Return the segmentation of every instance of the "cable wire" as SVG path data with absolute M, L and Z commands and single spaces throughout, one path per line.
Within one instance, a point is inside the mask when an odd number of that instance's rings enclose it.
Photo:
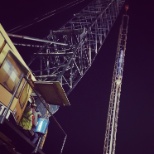
M 49 18 L 65 10 L 81 3 L 86 0 L 77 0 L 73 2 L 71 2 L 63 6 L 58 8 L 58 9 L 53 10 L 39 17 L 37 17 L 30 23 L 20 25 L 12 29 L 8 30 L 9 33 L 15 33 L 27 28 L 34 25 L 35 24 L 36 24 Z

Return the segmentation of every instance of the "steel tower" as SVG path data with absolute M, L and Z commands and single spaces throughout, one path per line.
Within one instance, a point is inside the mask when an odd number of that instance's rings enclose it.
M 116 57 L 113 74 L 111 91 L 109 105 L 108 109 L 108 113 L 107 120 L 105 137 L 104 146 L 104 153 L 102 154 L 115 154 L 116 138 L 117 129 L 118 123 L 118 117 L 119 109 L 120 97 L 121 89 L 123 74 L 124 65 L 124 61 L 126 46 L 127 37 L 128 27 L 129 16 L 125 14 L 122 17 L 122 22 L 120 28 L 118 41 L 118 45 L 117 50 Z M 127 6 L 126 7 L 127 9 Z
M 115 21 L 120 11 L 122 6 L 123 6 L 124 0 L 93 0 L 89 5 L 84 8 L 78 13 L 74 14 L 73 18 L 68 21 L 67 23 L 57 30 L 51 30 L 47 37 L 48 41 L 56 42 L 58 43 L 45 43 L 43 47 L 36 53 L 35 52 L 32 59 L 29 64 L 29 66 L 32 70 L 34 72 L 35 76 L 38 80 L 51 81 L 60 81 L 60 82 L 67 94 L 67 95 L 73 90 L 80 80 L 85 74 L 90 67 L 101 48 Z M 37 62 L 37 69 L 33 65 Z

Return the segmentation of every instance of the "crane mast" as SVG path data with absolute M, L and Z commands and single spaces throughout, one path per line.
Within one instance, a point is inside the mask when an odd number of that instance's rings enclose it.
M 59 81 L 65 90 L 67 95 L 73 90 L 80 80 L 91 66 L 96 56 L 100 50 L 118 15 L 125 0 L 93 0 L 89 5 L 82 9 L 79 13 L 75 13 L 72 19 L 71 19 L 64 25 L 60 29 L 56 30 L 51 30 L 49 34 L 46 38 L 50 41 L 59 42 L 59 44 L 46 43 L 39 51 L 35 53 L 31 61 L 30 60 L 29 66 L 32 70 L 34 72 L 35 76 L 38 80 L 53 81 Z M 37 63 L 37 68 L 32 66 Z M 60 43 L 65 43 L 64 45 Z
M 122 22 L 120 26 L 118 42 L 117 50 L 114 68 L 112 80 L 111 92 L 110 97 L 109 103 L 107 120 L 105 137 L 104 146 L 104 150 L 103 154 L 115 154 L 116 138 L 117 129 L 118 123 L 118 118 L 119 108 L 121 89 L 122 81 L 123 77 L 124 61 L 125 53 L 126 49 L 126 45 L 128 28 L 129 16 L 126 14 L 125 13 L 122 17 Z
M 37 96 L 40 97 L 40 93 L 50 104 L 65 106 L 70 105 L 68 100 L 66 96 L 73 90 L 91 66 L 100 50 L 110 31 L 116 20 L 125 1 L 123 0 L 93 0 L 89 5 L 82 9 L 79 13 L 75 13 L 72 19 L 71 19 L 64 25 L 60 29 L 56 30 L 51 30 L 48 36 L 44 39 L 39 39 L 25 36 L 21 36 L 13 34 L 8 34 L 9 36 L 19 38 L 31 40 L 39 42 L 44 42 L 44 44 L 40 46 L 40 50 L 33 54 L 33 57 L 29 63 L 29 66 L 26 65 L 24 61 L 20 58 L 19 59 L 23 64 L 22 68 L 27 77 L 25 77 L 25 83 L 31 86 L 31 90 L 29 94 L 23 95 L 24 96 L 28 96 L 26 101 L 24 102 L 25 106 L 28 104 L 28 99 L 33 92 L 35 97 Z M 111 92 L 108 111 L 106 130 L 104 145 L 104 154 L 115 154 L 116 136 L 117 130 L 120 95 L 123 75 L 124 61 L 126 46 L 129 16 L 125 13 L 122 18 L 122 22 L 120 28 L 117 51 L 113 74 Z M 22 81 L 23 75 L 17 88 L 11 97 L 6 113 L 9 112 L 11 106 Z M 7 45 L 5 39 L 0 35 L 1 48 L 1 50 Z M 16 102 L 15 108 L 17 104 L 18 109 L 12 109 L 12 113 L 14 114 L 14 111 L 19 111 L 21 106 L 20 102 Z M 3 70 L 3 75 L 7 71 L 9 77 L 9 69 L 5 66 Z M 48 88 L 44 91 L 44 86 L 41 88 L 37 87 L 37 85 L 44 85 Z M 25 108 L 24 108 L 21 108 L 20 116 L 21 118 Z M 10 50 L 17 50 L 13 48 L 7 51 L 9 55 Z M 52 91 L 52 97 L 48 92 L 49 90 Z M 11 77 L 11 85 L 14 84 L 13 80 Z M 0 99 L 3 100 L 5 96 L 1 96 Z M 56 122 L 60 129 L 61 127 L 58 122 Z M 38 150 L 39 144 L 36 147 L 36 151 Z M 6 33 L 6 40 L 9 39 Z M 64 145 L 63 143 L 61 151 L 62 152 Z M 8 117 L 5 113 L 4 118 Z M 18 77 L 18 73 L 16 76 L 14 75 L 13 77 Z M 7 53 L 4 49 L 2 52 Z M 10 129 L 14 128 L 14 126 L 11 126 Z M 38 92 L 34 89 L 35 87 L 38 91 Z M 65 136 L 64 143 L 65 143 L 66 138 Z M 10 94 L 9 90 L 6 91 Z M 27 93 L 26 89 L 24 92 Z M 14 58 L 16 61 L 16 56 Z M 4 87 L 1 85 L 2 89 Z M 17 123 L 21 122 L 19 120 Z M 4 91 L 7 89 L 3 89 Z

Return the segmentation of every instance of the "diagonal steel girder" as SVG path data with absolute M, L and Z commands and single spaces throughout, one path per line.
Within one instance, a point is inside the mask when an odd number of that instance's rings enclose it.
M 120 11 L 122 6 L 123 6 L 124 0 L 93 0 L 89 5 L 84 8 L 78 13 L 74 14 L 73 18 L 68 21 L 64 26 L 57 30 L 51 30 L 47 38 L 47 39 L 52 41 L 65 43 L 68 45 L 51 44 L 47 43 L 36 53 L 34 53 L 34 56 L 29 65 L 38 80 L 51 81 L 59 81 L 63 87 L 67 95 L 73 90 L 80 80 L 85 74 L 92 64 L 95 59 L 112 27 Z M 37 62 L 37 69 L 31 66 Z M 39 70 L 38 68 L 39 63 Z

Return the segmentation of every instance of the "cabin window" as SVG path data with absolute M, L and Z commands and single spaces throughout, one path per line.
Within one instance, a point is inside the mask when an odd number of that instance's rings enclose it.
M 21 77 L 22 73 L 22 72 L 20 68 L 18 64 L 17 66 L 17 64 L 11 53 L 9 52 L 6 57 L 3 63 L 0 68 L 0 82 L 9 92 L 13 93 L 15 89 L 15 88 L 19 81 Z

